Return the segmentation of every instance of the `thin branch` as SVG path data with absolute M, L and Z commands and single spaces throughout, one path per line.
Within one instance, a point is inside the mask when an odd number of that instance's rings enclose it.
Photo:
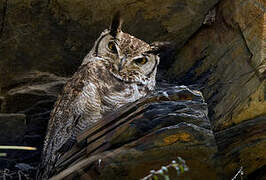
M 244 173 L 243 172 L 243 167 L 241 165 L 241 167 L 237 173 L 231 180 L 236 180 L 236 179 L 240 174 L 241 180 Z

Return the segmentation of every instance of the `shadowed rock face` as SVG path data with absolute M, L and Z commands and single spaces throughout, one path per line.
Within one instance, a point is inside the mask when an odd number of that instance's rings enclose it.
M 159 0 L 149 0 L 144 2 L 131 0 L 117 1 L 85 1 L 46 0 L 29 0 L 25 1 L 15 0 L 4 0 L 0 5 L 0 36 L 1 40 L 0 47 L 0 86 L 4 92 L 6 88 L 11 85 L 12 81 L 15 77 L 31 70 L 36 70 L 54 73 L 63 76 L 70 76 L 74 72 L 81 62 L 84 56 L 88 53 L 99 34 L 101 32 L 108 27 L 115 9 L 119 9 L 122 11 L 125 24 L 124 31 L 129 32 L 139 38 L 149 42 L 161 40 L 173 40 L 179 48 L 184 44 L 191 35 L 200 27 L 205 15 L 212 6 L 218 2 L 218 0 L 202 0 L 196 1 L 168 0 L 163 3 Z
M 0 113 L 0 127 L 2 130 L 0 134 L 0 144 L 3 145 L 8 145 L 18 143 L 20 142 L 24 133 L 26 128 L 25 124 L 26 116 L 23 114 L 4 114 Z M 3 131 L 3 129 L 8 129 L 9 132 Z
M 263 15 L 265 11 L 260 1 L 245 1 L 237 0 L 232 2 L 226 0 L 220 2 L 215 8 L 215 21 L 208 25 L 203 25 L 190 39 L 182 48 L 177 55 L 174 63 L 168 73 L 181 84 L 194 84 L 200 88 L 209 105 L 209 110 L 211 122 L 214 130 L 217 131 L 249 119 L 265 115 L 265 64 L 265 52 L 263 49 L 263 34 L 265 34 L 265 28 L 263 28 Z
M 265 9 L 261 0 L 203 0 L 195 1 L 173 0 L 159 1 L 155 0 L 137 1 L 131 0 L 117 1 L 101 1 L 31 0 L 24 1 L 14 0 L 2 0 L 0 4 L 0 100 L 1 110 L 0 119 L 9 119 L 1 126 L 3 135 L 8 133 L 17 134 L 10 139 L 1 139 L 3 144 L 7 144 L 35 146 L 40 150 L 50 112 L 56 98 L 67 78 L 73 74 L 91 48 L 93 43 L 103 29 L 107 28 L 114 11 L 120 9 L 123 15 L 125 26 L 124 30 L 148 42 L 169 40 L 176 46 L 163 56 L 158 75 L 159 86 L 166 91 L 172 91 L 163 82 L 170 81 L 176 85 L 187 85 L 192 89 L 201 90 L 206 102 L 200 101 L 200 108 L 196 105 L 186 109 L 187 117 L 180 113 L 173 112 L 185 108 L 187 104 L 191 104 L 190 100 L 182 101 L 175 99 L 170 102 L 151 103 L 142 117 L 121 129 L 122 134 L 112 136 L 113 149 L 93 155 L 89 162 L 105 155 L 106 167 L 101 169 L 91 169 L 92 176 L 100 172 L 99 178 L 106 178 L 106 174 L 112 174 L 116 177 L 123 176 L 132 176 L 137 172 L 136 177 L 144 177 L 151 168 L 155 169 L 167 164 L 178 155 L 186 159 L 191 169 L 186 175 L 200 176 L 199 172 L 205 177 L 222 177 L 230 179 L 242 165 L 247 176 L 254 178 L 265 169 L 265 114 L 265 57 L 263 37 L 265 30 L 263 26 Z M 15 162 L 25 162 L 35 166 L 38 162 L 40 151 L 37 152 L 12 152 L 12 162 L 8 159 L 0 160 L 5 167 L 12 168 Z M 206 114 L 208 105 L 209 119 L 198 114 Z M 172 140 L 177 143 L 164 145 Z M 113 159 L 117 159 L 121 166 L 115 163 Z

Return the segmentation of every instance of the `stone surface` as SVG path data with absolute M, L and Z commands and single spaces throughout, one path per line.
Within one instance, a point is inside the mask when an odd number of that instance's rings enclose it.
M 63 76 L 69 76 L 74 72 L 81 62 L 84 56 L 88 53 L 97 37 L 104 29 L 108 28 L 113 14 L 115 10 L 121 10 L 123 15 L 125 24 L 123 29 L 127 32 L 147 41 L 170 40 L 174 41 L 180 48 L 186 41 L 200 26 L 206 12 L 218 2 L 218 0 L 200 0 L 196 1 L 186 0 L 168 0 L 163 3 L 159 0 L 137 1 L 133 0 L 115 1 L 111 1 L 105 0 L 101 1 L 83 0 L 79 1 L 63 0 L 28 0 L 24 1 L 16 0 L 4 0 L 0 5 L 0 45 L 0 89 L 9 86 L 10 81 L 25 72 L 36 70 L 54 73 Z
M 139 179 L 147 175 L 151 169 L 155 169 L 168 164 L 179 156 L 185 158 L 189 168 L 193 170 L 183 176 L 193 179 L 207 177 L 211 179 L 216 179 L 216 170 L 214 156 L 217 151 L 213 132 L 210 129 L 210 123 L 207 114 L 207 106 L 200 92 L 191 90 L 184 86 L 168 86 L 169 87 L 160 89 L 148 96 L 130 105 L 120 108 L 117 112 L 109 114 L 93 127 L 90 128 L 78 137 L 78 145 L 59 160 L 55 168 L 60 174 L 51 179 L 74 178 L 89 176 L 93 179 L 132 179 Z M 101 164 L 99 168 L 98 164 L 101 158 Z M 176 175 L 171 177 L 175 179 Z
M 60 172 L 51 179 L 73 179 L 85 177 L 93 179 L 129 179 L 139 179 L 148 174 L 151 169 L 158 169 L 163 165 L 169 164 L 177 155 L 185 158 L 190 170 L 180 177 L 170 174 L 170 177 L 174 179 L 178 178 L 200 179 L 206 177 L 213 179 L 232 179 L 242 166 L 245 176 L 263 168 L 266 160 L 265 144 L 266 130 L 266 117 L 262 117 L 240 123 L 237 125 L 218 132 L 214 134 L 206 124 L 209 124 L 208 118 L 204 116 L 206 108 L 205 102 L 200 100 L 200 95 L 193 94 L 193 92 L 185 90 L 183 86 L 182 87 L 168 88 L 165 92 L 172 95 L 167 97 L 159 94 L 132 104 L 131 106 L 122 108 L 118 111 L 107 116 L 100 122 L 79 137 L 78 145 L 60 159 L 56 168 Z M 200 118 L 203 123 L 197 123 Z M 175 122 L 170 120 L 175 118 Z M 173 102 L 179 102 L 174 105 Z M 179 90 L 183 88 L 183 92 Z M 172 110 L 174 106 L 176 110 Z M 184 119 L 179 117 L 187 117 Z
M 26 116 L 23 114 L 6 114 L 0 113 L 0 130 L 1 128 L 0 135 L 0 145 L 18 145 L 18 143 L 22 144 L 22 139 L 25 132 L 26 126 Z
M 1 166 L 0 168 L 16 169 L 18 169 L 13 166 L 17 163 L 28 163 L 31 165 L 36 167 L 39 161 L 43 142 L 46 131 L 46 127 L 50 116 L 50 112 L 57 97 L 67 78 L 59 77 L 50 73 L 34 71 L 17 76 L 9 82 L 9 90 L 4 88 L 5 94 L 4 98 L 1 98 L 2 101 L 1 112 L 6 114 L 0 114 L 1 126 L 1 137 L 1 145 L 4 144 L 9 143 L 13 145 L 19 145 L 36 147 L 37 151 L 32 152 L 28 151 L 13 150 L 7 151 L 8 158 L 1 160 L 0 164 L 5 164 L 8 166 Z
M 53 103 L 56 99 L 64 84 L 65 84 L 66 78 L 58 77 L 52 74 L 35 71 L 36 72 L 31 72 L 15 78 L 13 80 L 13 84 L 10 84 L 13 88 L 7 91 L 5 98 L 2 104 L 2 112 L 8 113 L 19 112 L 23 112 L 30 111 L 30 108 L 34 108 L 34 106 L 45 106 L 41 104 L 47 104 L 51 107 Z
M 238 124 L 234 126 L 221 131 L 215 133 L 215 137 L 218 150 L 218 152 L 216 155 L 216 159 L 217 167 L 221 169 L 220 173 L 223 173 L 218 176 L 225 176 L 225 179 L 230 179 L 236 171 L 238 169 L 242 166 L 245 174 L 251 174 L 257 170 L 265 168 L 266 157 L 266 153 L 265 149 L 266 145 L 266 116 L 262 116 L 264 117 L 259 117 L 252 120 L 246 121 Z M 265 171 L 264 176 L 265 178 Z
M 105 154 L 100 154 L 96 157 L 102 159 L 102 167 L 97 167 L 97 161 L 94 163 L 94 167 L 100 175 L 96 178 L 102 179 L 106 179 L 111 176 L 115 179 L 139 179 L 149 174 L 150 169 L 158 169 L 163 165 L 167 165 L 178 156 L 185 158 L 186 162 L 190 169 L 188 173 L 183 174 L 183 178 L 198 179 L 206 177 L 213 179 L 217 179 L 216 170 L 211 159 L 215 152 L 216 148 L 212 133 L 193 125 L 185 123 L 181 123 L 178 125 L 167 128 L 164 128 L 142 138 L 135 142 L 115 150 L 107 155 Z M 180 178 L 173 174 L 170 178 L 175 179 Z
M 4 101 L 5 98 L 2 96 L 0 96 L 0 113 L 2 110 L 2 105 Z
M 265 103 L 265 69 L 266 65 L 265 56 L 265 44 L 263 41 L 263 34 L 265 34 L 265 29 L 263 25 L 265 22 L 263 17 L 265 10 L 261 1 L 247 1 L 237 0 L 233 1 L 225 0 L 217 4 L 215 21 L 210 25 L 203 25 L 190 39 L 179 52 L 173 65 L 168 73 L 176 80 L 183 84 L 194 84 L 200 88 L 209 105 L 210 117 L 213 129 L 217 131 L 241 122 L 250 119 L 266 114 Z

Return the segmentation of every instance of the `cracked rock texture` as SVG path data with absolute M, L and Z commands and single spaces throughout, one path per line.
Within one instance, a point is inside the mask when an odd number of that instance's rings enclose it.
M 209 105 L 211 122 L 214 130 L 217 131 L 249 119 L 265 115 L 266 111 L 265 94 L 265 73 L 266 68 L 265 43 L 263 40 L 265 37 L 265 23 L 264 16 L 265 8 L 262 1 L 249 0 L 247 1 L 236 0 L 232 1 L 228 0 L 223 0 L 215 7 L 216 13 L 215 21 L 210 25 L 204 25 L 195 33 L 179 51 L 173 64 L 168 73 L 182 84 L 195 84 L 200 87 Z
M 34 153 L 25 152 L 14 155 L 14 159 L 0 159 L 0 164 L 6 164 L 6 168 L 10 168 L 16 163 L 24 162 L 35 166 L 38 162 L 43 139 L 50 111 L 57 96 L 68 77 L 74 73 L 100 33 L 108 27 L 114 11 L 121 10 L 123 15 L 124 23 L 124 30 L 148 42 L 157 41 L 173 41 L 174 47 L 171 53 L 163 56 L 159 70 L 158 81 L 162 82 L 169 81 L 177 85 L 186 85 L 192 89 L 200 90 L 208 106 L 208 113 L 211 129 L 215 137 L 217 152 L 214 153 L 216 158 L 212 162 L 217 168 L 217 176 L 230 179 L 242 165 L 245 175 L 252 178 L 258 178 L 263 177 L 266 165 L 265 125 L 266 117 L 266 85 L 265 81 L 266 73 L 265 42 L 265 1 L 259 0 L 167 0 L 163 1 L 157 0 L 115 0 L 111 1 L 105 0 L 100 1 L 86 0 L 73 1 L 69 0 L 0 0 L 0 120 L 7 119 L 1 126 L 1 133 L 12 132 L 5 138 L 1 138 L 1 143 L 8 144 L 35 146 L 40 150 Z M 166 165 L 158 163 L 156 166 Z

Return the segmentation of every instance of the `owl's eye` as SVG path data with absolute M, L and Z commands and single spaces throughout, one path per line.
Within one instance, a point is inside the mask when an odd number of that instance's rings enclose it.
M 136 64 L 140 64 L 143 65 L 147 63 L 148 59 L 146 57 L 142 57 L 142 58 L 135 59 L 134 61 Z
M 108 49 L 113 53 L 117 53 L 117 50 L 114 42 L 112 41 L 108 43 Z

